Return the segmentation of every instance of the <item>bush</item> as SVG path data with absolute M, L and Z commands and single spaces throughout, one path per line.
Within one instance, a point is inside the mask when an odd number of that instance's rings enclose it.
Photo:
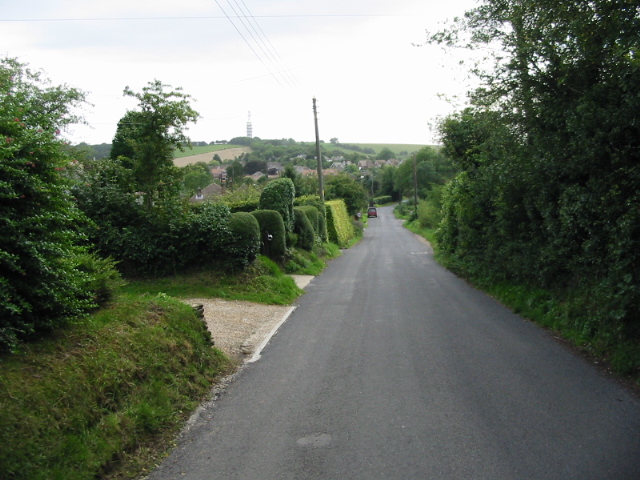
M 390 203 L 394 200 L 392 198 L 389 194 L 384 196 L 380 196 L 373 199 L 375 205 L 381 205 L 385 204 Z
M 93 299 L 98 306 L 102 305 L 111 300 L 118 289 L 127 283 L 122 278 L 116 267 L 116 262 L 111 258 L 104 258 L 92 253 L 84 253 L 78 256 L 78 270 L 86 274 L 86 281 L 84 285 L 85 290 L 93 292 Z
M 319 196 L 313 196 L 312 195 L 295 198 L 295 206 L 311 206 L 316 208 L 318 217 L 316 229 L 312 217 L 308 215 L 314 226 L 316 234 L 320 239 L 320 242 L 326 242 L 328 239 L 326 223 L 326 209 Z
M 84 250 L 78 246 L 86 240 L 79 232 L 79 226 L 87 220 L 76 207 L 69 193 L 69 185 L 62 173 L 71 166 L 72 161 L 59 134 L 59 129 L 77 120 L 71 111 L 85 100 L 83 92 L 63 86 L 53 87 L 37 73 L 31 71 L 14 59 L 0 59 L 0 214 L 0 349 L 14 349 L 20 340 L 60 326 L 68 319 L 80 317 L 95 305 L 92 301 L 93 292 L 86 290 L 88 275 L 78 269 L 78 257 Z
M 254 261 L 260 251 L 260 226 L 255 216 L 245 212 L 232 213 L 229 219 L 229 229 L 231 233 L 227 243 L 224 248 L 224 252 L 227 257 L 226 265 L 233 270 L 242 269 Z
M 260 210 L 274 210 L 280 213 L 282 217 L 286 232 L 292 232 L 294 227 L 294 218 L 293 205 L 295 197 L 295 188 L 292 180 L 288 178 L 281 178 L 271 181 L 266 185 L 260 197 Z
M 261 253 L 277 261 L 281 261 L 284 257 L 286 252 L 286 233 L 282 217 L 277 211 L 271 210 L 258 210 L 251 213 L 257 220 L 260 227 Z
M 331 241 L 343 248 L 347 247 L 349 242 L 355 235 L 352 223 L 343 200 L 334 200 L 326 203 L 327 213 L 327 229 L 330 243 Z
M 294 212 L 295 216 L 294 231 L 298 236 L 297 245 L 304 250 L 311 251 L 315 242 L 315 234 L 314 229 L 309 219 L 306 214 L 305 207 L 295 207 Z M 306 207 L 307 210 L 310 209 L 317 211 L 314 207 Z

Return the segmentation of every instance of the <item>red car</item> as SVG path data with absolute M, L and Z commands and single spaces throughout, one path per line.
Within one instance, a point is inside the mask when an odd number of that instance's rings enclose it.
M 370 218 L 373 217 L 377 218 L 377 211 L 376 207 L 369 207 L 367 216 Z

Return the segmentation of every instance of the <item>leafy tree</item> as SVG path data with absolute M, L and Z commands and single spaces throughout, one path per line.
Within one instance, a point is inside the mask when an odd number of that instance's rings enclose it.
M 251 159 L 246 162 L 244 166 L 244 173 L 247 175 L 251 175 L 257 172 L 261 172 L 266 173 L 267 167 L 267 162 L 263 160 Z
M 383 160 L 389 160 L 395 158 L 395 155 L 389 148 L 385 147 L 378 153 L 377 158 Z
M 68 192 L 69 186 L 62 173 L 71 165 L 60 133 L 61 129 L 80 120 L 73 110 L 85 101 L 85 93 L 66 86 L 51 86 L 41 73 L 32 71 L 16 59 L 6 58 L 0 60 L 0 349 L 13 348 L 20 339 L 57 327 L 67 319 L 81 315 L 94 305 L 93 293 L 86 287 L 92 276 L 81 271 L 80 258 L 84 251 L 79 245 L 84 241 L 76 226 L 85 219 L 76 208 Z
M 170 87 L 155 79 L 137 93 L 126 87 L 123 95 L 132 97 L 138 100 L 139 111 L 125 115 L 133 121 L 131 135 L 125 142 L 133 148 L 134 176 L 138 189 L 144 193 L 144 203 L 147 209 L 163 196 L 176 196 L 179 171 L 173 164 L 173 153 L 176 148 L 182 151 L 184 146 L 190 146 L 189 138 L 185 135 L 186 124 L 197 121 L 198 114 L 190 105 L 190 95 L 184 94 L 179 87 L 172 91 L 164 91 Z
M 183 186 L 185 191 L 188 195 L 192 195 L 199 188 L 204 188 L 213 182 L 213 177 L 207 165 L 203 162 L 198 162 L 196 163 L 182 167 L 183 177 Z
M 488 0 L 468 13 L 453 28 L 430 36 L 433 42 L 458 43 L 466 36 L 474 48 L 490 46 L 492 51 L 499 51 L 490 69 L 478 72 L 483 86 L 471 94 L 472 108 L 446 121 L 443 127 L 445 149 L 464 170 L 444 195 L 445 212 L 442 243 L 461 259 L 463 255 L 494 274 L 544 286 L 572 287 L 584 293 L 583 318 L 575 324 L 586 332 L 608 331 L 611 339 L 640 335 L 640 221 L 637 206 L 640 199 L 640 151 L 637 147 L 640 118 L 640 18 L 636 3 L 620 0 Z
M 142 121 L 142 118 L 139 118 L 142 112 L 128 111 L 119 121 L 117 126 L 116 133 L 112 141 L 111 149 L 109 157 L 114 160 L 124 156 L 127 159 L 126 164 L 129 168 L 133 167 L 132 161 L 135 156 L 134 145 L 134 140 L 138 134 L 136 132 L 139 125 Z
M 367 202 L 368 194 L 366 189 L 358 182 L 348 175 L 344 174 L 333 176 L 329 176 L 325 178 L 325 196 L 326 200 L 343 199 L 349 215 L 354 215 L 359 211 L 367 207 Z

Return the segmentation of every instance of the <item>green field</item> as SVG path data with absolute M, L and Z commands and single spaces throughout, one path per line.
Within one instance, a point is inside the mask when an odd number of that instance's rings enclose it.
M 378 154 L 382 149 L 387 148 L 396 154 L 400 154 L 402 152 L 406 152 L 411 153 L 415 152 L 428 145 L 408 144 L 376 144 L 352 143 L 354 144 L 348 143 L 348 144 L 357 146 L 364 149 L 369 148 L 373 149 Z
M 190 149 L 186 148 L 183 152 L 176 150 L 174 152 L 174 158 L 180 158 L 207 153 L 219 151 L 227 149 L 241 147 L 241 145 L 225 144 L 216 144 L 218 145 L 196 146 Z
M 401 152 L 406 152 L 410 154 L 418 151 L 427 145 L 411 144 L 393 144 L 373 143 L 369 144 L 361 143 L 347 143 L 344 145 L 350 145 L 359 147 L 363 149 L 370 148 L 379 153 L 382 149 L 387 148 L 397 155 L 400 155 Z M 182 158 L 207 153 L 219 151 L 232 148 L 241 147 L 241 145 L 223 144 L 218 145 L 196 146 L 191 149 L 187 149 L 183 152 L 176 150 L 174 153 L 174 158 Z M 357 151 L 342 146 L 324 142 L 321 145 L 324 151 L 337 149 L 346 152 L 353 152 Z M 316 144 L 311 142 L 300 142 L 300 144 Z

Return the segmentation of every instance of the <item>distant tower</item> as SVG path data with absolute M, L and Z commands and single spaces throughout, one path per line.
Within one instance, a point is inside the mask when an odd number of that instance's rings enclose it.
M 251 118 L 251 113 L 249 110 L 248 114 L 247 129 L 247 135 L 245 135 L 249 138 L 252 138 L 253 136 Z

